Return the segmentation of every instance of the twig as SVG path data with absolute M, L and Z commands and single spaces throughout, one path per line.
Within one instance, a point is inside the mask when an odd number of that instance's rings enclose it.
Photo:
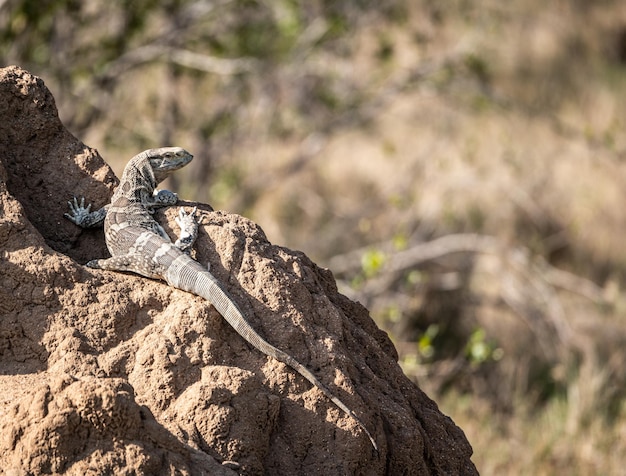
M 193 52 L 188 50 L 171 48 L 167 50 L 165 55 L 168 60 L 180 65 L 214 74 L 222 75 L 226 76 L 251 71 L 257 65 L 257 61 L 251 58 L 244 58 L 226 59 L 215 57 Z

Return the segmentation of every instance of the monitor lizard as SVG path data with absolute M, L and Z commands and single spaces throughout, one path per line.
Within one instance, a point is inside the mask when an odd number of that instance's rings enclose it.
M 144 151 L 133 157 L 125 167 L 120 183 L 113 195 L 109 205 L 92 212 L 90 203 L 86 208 L 84 198 L 67 202 L 71 213 L 65 213 L 65 217 L 83 228 L 99 226 L 104 222 L 105 241 L 112 258 L 91 260 L 85 266 L 97 269 L 133 272 L 147 277 L 166 281 L 169 285 L 202 297 L 209 301 L 242 338 L 264 354 L 274 358 L 291 367 L 324 393 L 330 400 L 354 420 L 367 435 L 374 449 L 379 450 L 376 442 L 362 421 L 309 370 L 294 358 L 263 339 L 248 322 L 239 308 L 211 273 L 188 254 L 195 241 L 199 224 L 195 217 L 196 209 L 188 214 L 182 207 L 176 220 L 181 229 L 179 240 L 173 243 L 163 228 L 153 217 L 156 208 L 177 204 L 178 197 L 175 193 L 165 190 L 157 190 L 156 186 L 170 174 L 188 164 L 194 156 L 180 147 L 164 147 Z

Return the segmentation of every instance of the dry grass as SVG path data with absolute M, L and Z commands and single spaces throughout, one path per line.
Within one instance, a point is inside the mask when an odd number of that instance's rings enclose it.
M 523 475 L 546 475 L 563 474 L 580 475 L 597 474 L 616 475 L 623 474 L 626 446 L 624 442 L 626 431 L 623 415 L 614 422 L 607 422 L 601 419 L 595 420 L 588 425 L 575 431 L 568 430 L 567 423 L 572 403 L 564 399 L 552 399 L 548 404 L 536 409 L 528 408 L 523 400 L 518 403 L 514 415 L 494 414 L 488 403 L 451 393 L 439 402 L 442 411 L 453 416 L 455 422 L 463 428 L 475 451 L 473 459 L 482 475 L 518 474 Z
M 372 99 L 364 122 L 337 130 L 326 136 L 319 152 L 304 170 L 263 194 L 254 208 L 254 215 L 276 241 L 293 243 L 332 265 L 333 257 L 368 244 L 388 258 L 398 251 L 392 244 L 409 247 L 445 233 L 477 232 L 494 236 L 512 250 L 523 248 L 528 253 L 520 266 L 527 279 L 514 275 L 526 311 L 513 308 L 503 300 L 502 288 L 511 285 L 501 259 L 473 255 L 469 281 L 454 294 L 437 288 L 448 277 L 463 281 L 463 262 L 416 266 L 423 279 L 411 287 L 406 280 L 380 278 L 370 288 L 343 288 L 366 303 L 397 342 L 407 373 L 440 398 L 444 409 L 466 432 L 476 451 L 475 463 L 483 474 L 622 474 L 625 461 L 623 391 L 626 378 L 623 367 L 626 333 L 623 292 L 626 260 L 621 232 L 626 228 L 626 163 L 626 95 L 626 68 L 611 57 L 612 35 L 624 19 L 624 7 L 614 5 L 612 14 L 592 9 L 582 12 L 562 4 L 552 10 L 524 4 L 503 12 L 494 2 L 487 9 L 469 22 L 455 17 L 442 27 L 433 26 L 432 48 L 411 44 L 409 28 L 391 32 L 400 50 L 386 80 L 370 83 Z M 458 370 L 459 354 L 448 349 L 450 339 L 462 342 L 478 326 L 504 351 L 500 360 Z M 535 267 L 543 261 L 593 283 L 596 300 L 557 285 L 543 287 L 542 270 Z M 434 322 L 448 341 L 434 340 L 435 358 L 420 355 L 418 340 Z M 431 68 L 415 82 L 406 82 L 407 69 L 430 62 Z M 490 73 L 488 84 L 467 72 L 470 59 Z M 566 325 L 570 337 L 563 341 L 553 329 L 554 311 Z M 350 278 L 359 272 L 357 259 L 355 269 L 338 277 Z M 441 304 L 458 298 L 458 307 Z M 282 150 L 276 142 L 269 150 Z

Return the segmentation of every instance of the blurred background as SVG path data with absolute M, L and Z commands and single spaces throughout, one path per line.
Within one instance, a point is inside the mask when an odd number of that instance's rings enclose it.
M 450 0 L 445 2 L 409 0 L 121 0 L 0 0 L 0 64 L 16 64 L 43 78 L 55 97 L 63 121 L 73 134 L 99 151 L 119 175 L 129 158 L 143 149 L 169 144 L 187 147 L 197 158 L 167 184 L 183 197 L 246 216 L 259 223 L 273 243 L 299 249 L 335 273 L 341 292 L 367 306 L 380 327 L 388 331 L 399 352 L 402 367 L 466 433 L 475 451 L 474 460 L 481 474 L 624 474 L 626 463 L 626 253 L 623 236 L 626 231 L 626 1 Z

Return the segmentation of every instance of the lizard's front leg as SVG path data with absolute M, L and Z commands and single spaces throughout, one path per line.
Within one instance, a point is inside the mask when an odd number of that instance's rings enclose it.
M 72 201 L 68 201 L 68 205 L 70 209 L 70 213 L 65 213 L 64 216 L 77 225 L 83 228 L 87 228 L 101 226 L 106 216 L 109 205 L 106 206 L 96 211 L 91 212 L 91 204 L 88 204 L 85 208 L 85 201 L 84 197 L 81 197 L 80 204 L 75 196 Z
M 163 207 L 175 205 L 178 201 L 178 195 L 175 193 L 168 190 L 154 190 L 152 197 L 154 201 L 153 207 Z

